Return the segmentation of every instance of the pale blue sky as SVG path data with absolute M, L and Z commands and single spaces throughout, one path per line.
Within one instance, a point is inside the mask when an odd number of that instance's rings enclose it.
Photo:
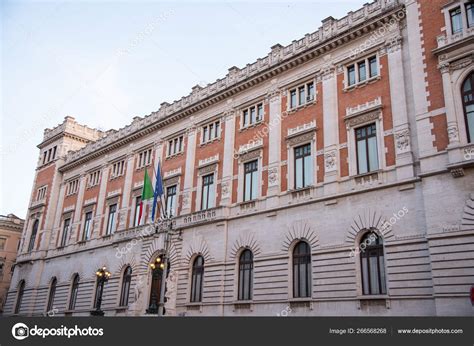
M 271 46 L 277 43 L 285 45 L 317 29 L 326 16 L 343 17 L 348 11 L 360 8 L 368 0 L 322 1 L 251 1 L 246 2 L 198 1 L 177 2 L 139 1 L 49 1 L 0 1 L 1 58 L 0 73 L 1 134 L 0 149 L 0 214 L 12 213 L 25 218 L 39 151 L 35 146 L 41 141 L 44 128 L 56 126 L 67 115 L 74 116 L 78 122 L 103 129 L 120 128 L 130 122 L 133 117 L 146 115 L 158 109 L 162 101 L 170 102 L 188 94 L 194 85 L 211 82 L 226 75 L 228 68 L 234 65 L 240 68 L 268 54 Z

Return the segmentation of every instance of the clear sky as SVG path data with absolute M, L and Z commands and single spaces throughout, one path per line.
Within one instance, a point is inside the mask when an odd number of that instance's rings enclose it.
M 26 216 L 39 151 L 35 146 L 41 142 L 44 128 L 53 127 L 60 123 L 66 115 L 74 116 L 78 122 L 102 129 L 119 128 L 131 122 L 134 116 L 144 116 L 158 109 L 163 101 L 171 102 L 189 93 L 194 85 L 208 83 L 225 76 L 230 66 L 242 67 L 268 54 L 271 46 L 277 43 L 285 45 L 317 29 L 325 17 L 341 18 L 349 11 L 358 9 L 369 0 L 317 1 L 228 1 L 189 1 L 185 2 L 169 1 L 0 1 L 0 47 L 1 51 L 0 78 L 1 131 L 0 150 L 0 214 L 13 213 L 21 217 Z

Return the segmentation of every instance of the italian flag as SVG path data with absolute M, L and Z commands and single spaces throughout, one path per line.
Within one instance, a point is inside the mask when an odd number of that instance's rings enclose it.
M 145 170 L 144 176 L 144 180 L 141 197 L 139 213 L 139 221 L 141 221 L 143 212 L 143 207 L 144 201 L 149 200 L 154 198 L 154 193 L 151 181 L 148 175 L 147 170 Z

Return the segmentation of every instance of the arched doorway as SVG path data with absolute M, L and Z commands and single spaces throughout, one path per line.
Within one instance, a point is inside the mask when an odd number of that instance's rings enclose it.
M 158 312 L 161 295 L 164 265 L 163 255 L 158 255 L 154 261 L 149 264 L 151 271 L 151 286 L 148 307 L 146 310 L 146 313 L 151 314 L 157 314 Z M 167 277 L 170 269 L 170 264 L 168 260 L 167 271 Z

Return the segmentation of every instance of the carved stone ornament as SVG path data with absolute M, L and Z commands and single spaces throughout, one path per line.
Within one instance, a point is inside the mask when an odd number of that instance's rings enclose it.
M 226 182 L 222 182 L 221 187 L 222 198 L 229 198 L 230 196 L 230 184 L 227 180 Z
M 188 192 L 184 192 L 182 198 L 182 205 L 183 209 L 187 209 L 190 205 L 190 193 Z
M 287 139 L 287 144 L 288 146 L 292 146 L 305 142 L 313 140 L 314 136 L 315 135 L 311 132 L 307 133 L 305 133 L 301 135 L 293 137 Z
M 209 165 L 199 168 L 198 173 L 200 175 L 204 175 L 210 173 L 212 173 L 216 171 L 217 164 L 213 164 Z
M 402 153 L 406 152 L 410 150 L 410 134 L 408 129 L 406 129 L 399 132 L 395 133 L 395 137 L 396 147 L 397 153 Z
M 251 151 L 242 155 L 240 155 L 240 159 L 242 162 L 250 160 L 257 158 L 259 158 L 261 153 L 261 150 L 254 150 L 252 151 Z
M 278 169 L 277 167 L 273 167 L 268 169 L 268 176 L 269 186 L 273 186 L 278 185 Z
M 326 172 L 328 172 L 336 170 L 336 165 L 337 161 L 336 156 L 336 150 L 332 150 L 332 151 L 325 153 L 324 157 L 325 159 L 325 168 Z
M 458 141 L 459 140 L 459 136 L 458 129 L 456 124 L 450 124 L 447 129 L 449 141 L 450 142 Z
M 347 129 L 363 124 L 370 121 L 378 119 L 381 113 L 379 110 L 378 111 L 361 114 L 353 117 L 351 117 L 345 120 Z

